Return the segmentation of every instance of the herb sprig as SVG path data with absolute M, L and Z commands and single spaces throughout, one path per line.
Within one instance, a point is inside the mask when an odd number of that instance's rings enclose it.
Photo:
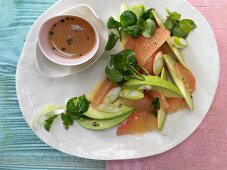
M 140 14 L 139 18 L 133 11 L 129 10 L 125 10 L 120 16 L 120 17 L 119 21 L 115 20 L 112 16 L 108 19 L 107 25 L 108 29 L 113 29 L 117 33 L 111 32 L 109 36 L 108 42 L 105 49 L 107 50 L 111 50 L 116 44 L 118 40 L 122 41 L 122 34 L 123 32 L 133 37 L 134 38 L 136 38 L 142 35 L 146 37 L 150 37 L 151 36 L 155 33 L 156 27 L 155 23 L 153 19 L 152 9 L 148 9 L 148 10 Z
M 112 56 L 111 55 L 111 59 L 108 65 L 106 66 L 105 71 L 106 76 L 108 80 L 118 84 L 123 84 L 123 83 L 131 78 L 135 78 L 140 80 L 144 80 L 144 78 L 138 71 L 139 65 L 137 65 L 135 56 L 135 52 L 131 50 L 124 50 Z
M 74 120 L 77 120 L 83 117 L 84 115 L 83 113 L 87 112 L 88 108 L 89 110 L 90 104 L 91 102 L 87 99 L 85 95 L 81 95 L 83 96 L 75 97 L 74 97 L 68 100 L 65 111 L 63 113 L 59 114 L 52 115 L 47 118 L 44 123 L 44 128 L 48 131 L 50 131 L 51 126 L 54 120 L 60 115 L 61 115 L 61 119 L 63 122 L 64 127 L 67 129 L 69 128 L 69 126 L 73 125 Z
M 180 14 L 176 12 L 170 12 L 167 8 L 167 11 L 168 15 L 166 20 L 164 24 L 167 29 L 171 32 L 171 36 L 175 36 L 180 38 L 184 38 L 186 39 L 188 35 L 191 31 L 197 27 L 193 20 L 189 19 L 181 19 L 181 14 Z

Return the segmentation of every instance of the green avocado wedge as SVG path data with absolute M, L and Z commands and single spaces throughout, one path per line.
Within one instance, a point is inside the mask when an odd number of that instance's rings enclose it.
M 130 114 L 135 110 L 131 107 L 120 105 L 107 104 L 103 104 L 103 105 L 104 106 L 100 105 L 102 107 L 98 107 L 97 109 L 90 107 L 87 112 L 84 113 L 84 115 L 90 118 L 95 119 L 102 120 L 107 119 L 111 119 L 125 115 Z
M 122 122 L 129 117 L 131 113 L 132 114 L 132 113 L 132 112 L 119 117 L 113 118 L 115 119 L 110 119 L 102 120 L 92 119 L 86 118 L 80 119 L 77 121 L 79 125 L 85 128 L 93 130 L 102 130 L 106 129 L 111 128 L 121 123 Z
M 174 47 L 172 44 L 170 38 L 169 40 L 168 38 L 167 43 L 174 54 L 180 63 L 187 68 L 186 64 L 185 63 L 182 55 L 178 48 Z M 152 10 L 153 15 L 155 20 L 159 26 L 161 28 L 165 28 L 164 24 L 163 23 L 155 11 L 156 10 Z
M 173 66 L 176 62 L 176 60 L 172 57 L 168 55 L 164 55 L 164 59 L 165 63 L 167 66 L 170 74 L 175 83 L 178 87 L 183 95 L 187 104 L 190 109 L 191 110 L 195 109 L 194 108 L 192 99 L 191 94 L 187 89 L 187 88 L 184 81 L 178 76 L 173 67 Z
M 144 85 L 148 85 L 152 87 L 151 88 L 152 90 L 160 92 L 162 94 L 167 97 L 183 97 L 183 96 L 180 90 L 174 85 L 166 80 L 156 76 L 146 75 L 148 76 L 144 76 L 145 80 L 143 81 L 136 79 L 131 79 L 124 84 L 123 88 L 132 88 L 139 87 Z
M 157 117 L 158 123 L 158 129 L 161 131 L 163 129 L 165 122 L 167 114 L 163 108 L 162 109 L 162 105 L 161 107 L 158 111 Z M 167 80 L 167 73 L 164 67 L 163 67 L 160 77 L 163 79 Z

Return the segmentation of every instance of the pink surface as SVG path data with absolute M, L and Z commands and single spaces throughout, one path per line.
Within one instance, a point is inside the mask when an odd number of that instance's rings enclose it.
M 106 166 L 106 170 L 223 170 L 227 169 L 227 0 L 189 0 L 189 2 L 195 6 L 199 11 L 201 11 L 211 25 L 214 31 L 218 44 L 221 61 L 221 69 L 219 86 L 213 103 L 205 119 L 196 131 L 191 136 L 178 146 L 162 154 L 156 156 L 133 160 L 119 161 L 107 161 Z

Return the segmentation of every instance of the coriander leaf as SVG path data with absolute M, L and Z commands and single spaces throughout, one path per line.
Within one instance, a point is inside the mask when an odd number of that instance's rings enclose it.
M 145 20 L 146 21 L 148 19 L 153 19 L 153 16 L 154 18 L 152 11 L 155 9 L 151 8 L 149 9 L 143 14 L 141 18 Z
M 112 32 L 111 33 L 109 36 L 109 38 L 107 44 L 105 48 L 105 50 L 109 50 L 108 51 L 112 49 L 116 44 L 119 38 L 118 35 Z
M 120 17 L 120 22 L 121 24 L 124 28 L 135 25 L 136 23 L 137 25 L 137 17 L 132 11 L 128 10 L 127 10 L 123 12 Z
M 156 25 L 154 21 L 150 19 L 148 19 L 145 23 L 145 28 L 142 33 L 144 37 L 149 37 L 153 36 L 156 30 Z
M 172 32 L 172 35 L 180 38 L 184 38 L 187 34 L 187 33 L 183 31 L 183 30 L 178 27 L 175 27 Z
M 78 97 L 75 97 L 68 100 L 66 107 L 66 114 L 72 118 L 74 119 L 78 119 L 83 116 L 83 112 L 84 114 L 88 109 L 90 105 L 90 101 L 86 99 L 85 95 L 82 96 Z
M 155 109 L 158 110 L 160 109 L 160 102 L 158 97 L 154 98 L 151 104 L 153 106 L 154 106 Z
M 46 119 L 44 124 L 44 128 L 47 129 L 45 130 L 49 132 L 49 131 L 53 122 L 58 116 L 59 115 L 56 115 L 52 116 Z
M 189 33 L 190 32 L 197 27 L 195 23 L 193 23 L 195 22 L 190 19 L 184 19 L 179 22 L 179 26 L 185 33 Z
M 171 31 L 174 27 L 175 25 L 168 17 L 164 24 L 165 28 L 166 28 Z
M 71 119 L 68 115 L 63 113 L 62 115 L 61 113 L 61 118 L 63 122 L 63 124 L 66 130 L 67 129 L 68 129 L 69 126 L 73 125 L 73 119 Z
M 77 120 L 84 116 L 83 113 L 87 112 L 87 109 L 88 111 L 90 105 L 90 101 L 87 99 L 85 95 L 81 95 L 83 96 L 75 97 L 74 97 L 68 100 L 66 107 L 66 113 L 61 114 L 61 118 L 66 129 L 68 129 L 69 126 L 73 125 L 73 121 L 76 120 Z
M 136 38 L 140 36 L 142 32 L 142 30 L 141 30 L 139 25 L 134 25 L 132 26 L 131 26 L 124 28 L 124 30 L 127 34 L 133 36 L 131 37 Z
M 116 29 L 122 26 L 121 25 L 118 21 L 117 21 L 111 16 L 108 20 L 107 25 L 108 29 Z

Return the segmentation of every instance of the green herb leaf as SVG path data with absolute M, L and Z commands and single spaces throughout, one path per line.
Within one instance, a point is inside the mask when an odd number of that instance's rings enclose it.
M 115 61 L 115 57 L 114 55 L 112 56 L 111 57 L 110 63 L 106 66 L 105 71 L 106 76 L 108 80 L 113 82 L 118 83 L 122 82 L 123 78 L 123 76 L 121 72 L 116 68 Z
M 68 115 L 63 113 L 62 115 L 61 113 L 61 118 L 63 122 L 63 124 L 66 130 L 67 129 L 68 129 L 69 126 L 73 125 L 73 121 Z
M 171 11 L 170 16 L 172 19 L 178 21 L 176 20 L 180 20 L 181 16 L 182 15 L 176 12 L 172 12 Z
M 116 44 L 119 38 L 118 35 L 112 32 L 111 33 L 109 36 L 109 38 L 107 44 L 105 48 L 105 50 L 109 50 L 108 51 L 112 49 Z
M 164 25 L 168 30 L 172 31 L 175 26 L 175 24 L 170 20 L 172 19 L 167 18 L 167 19 L 164 24 Z
M 137 25 L 137 17 L 132 11 L 128 10 L 127 10 L 123 12 L 120 17 L 120 22 L 121 24 L 124 28 L 135 25 L 136 23 Z
M 183 31 L 183 30 L 178 27 L 175 27 L 172 32 L 172 35 L 180 38 L 184 38 L 187 34 L 187 33 Z
M 108 80 L 113 82 L 115 83 L 122 84 L 129 79 L 133 77 L 141 80 L 144 80 L 144 78 L 137 70 L 136 60 L 135 56 L 135 52 L 131 50 L 124 50 L 112 56 L 111 57 L 110 63 L 107 66 L 105 70 L 106 76 Z
M 142 30 L 141 30 L 139 25 L 134 25 L 132 26 L 131 26 L 124 28 L 124 30 L 127 34 L 133 36 L 131 37 L 136 38 L 140 36 L 142 32 Z
M 148 19 L 145 23 L 145 28 L 142 33 L 144 37 L 149 37 L 153 36 L 156 30 L 156 25 L 154 21 L 150 19 Z
M 180 29 L 184 31 L 185 33 L 189 33 L 190 32 L 197 27 L 195 23 L 193 23 L 195 22 L 189 19 L 184 19 L 180 21 L 179 24 Z
M 57 115 L 53 115 L 55 116 L 52 116 L 46 119 L 44 123 L 44 128 L 49 132 L 52 124 L 54 120 L 59 116 Z
M 164 24 L 165 27 L 171 32 L 171 36 L 176 36 L 180 38 L 187 38 L 188 34 L 194 29 L 196 28 L 196 24 L 190 19 L 184 19 L 180 20 L 181 16 L 182 15 L 176 12 L 170 12 L 167 8 L 167 11 L 169 15 L 166 20 Z
M 158 97 L 154 98 L 151 104 L 153 106 L 154 106 L 155 109 L 158 110 L 160 109 L 160 102 Z
M 141 18 L 145 20 L 146 21 L 148 19 L 153 19 L 153 16 L 154 18 L 152 11 L 155 9 L 151 8 L 149 9 L 143 14 Z
M 84 116 L 83 113 L 87 112 L 87 109 L 88 111 L 90 105 L 90 101 L 87 99 L 85 95 L 81 95 L 83 96 L 75 97 L 74 97 L 68 100 L 66 107 L 66 113 L 61 114 L 61 118 L 66 129 L 73 124 L 73 120 L 77 120 Z
M 122 26 L 121 25 L 118 21 L 117 21 L 111 16 L 108 20 L 107 25 L 108 29 L 116 29 Z

